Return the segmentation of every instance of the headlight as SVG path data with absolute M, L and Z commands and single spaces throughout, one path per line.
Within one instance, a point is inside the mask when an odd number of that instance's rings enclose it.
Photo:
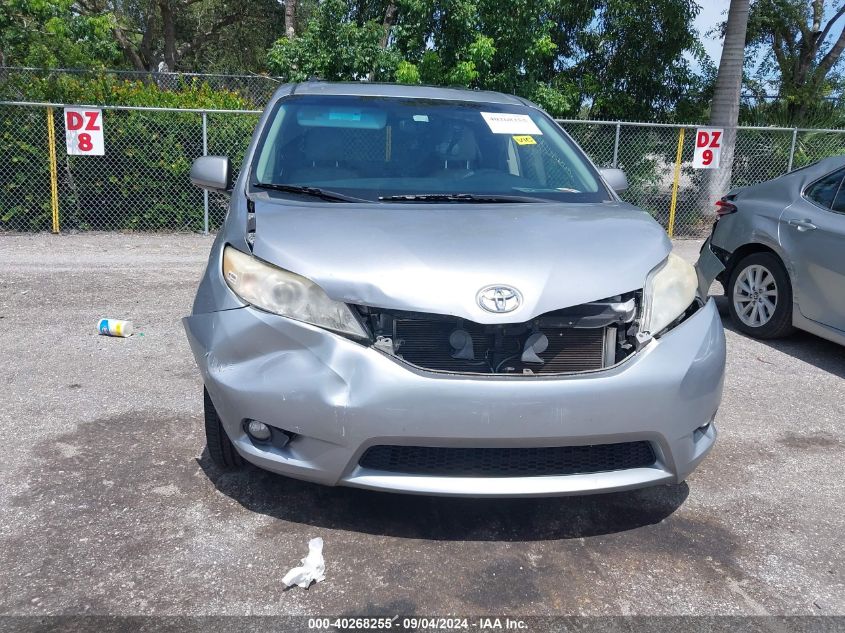
M 332 300 L 318 285 L 303 277 L 271 265 L 226 245 L 223 255 L 223 276 L 230 289 L 247 303 L 264 310 L 357 338 L 369 338 L 368 333 L 345 303 Z
M 644 293 L 644 306 L 642 331 L 654 335 L 658 334 L 684 313 L 695 299 L 698 287 L 697 275 L 693 266 L 677 255 L 670 254 L 667 259 L 651 272 L 647 278 Z

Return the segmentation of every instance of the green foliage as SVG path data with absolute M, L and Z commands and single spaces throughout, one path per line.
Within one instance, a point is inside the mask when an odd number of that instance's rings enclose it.
M 314 76 L 329 80 L 361 80 L 371 76 L 377 80 L 393 80 L 400 59 L 393 48 L 381 48 L 380 42 L 383 34 L 382 25 L 372 20 L 359 24 L 347 19 L 347 8 L 344 0 L 326 0 L 319 4 L 303 32 L 292 40 L 281 38 L 274 43 L 268 54 L 268 66 L 270 71 L 291 81 L 302 81 Z
M 206 83 L 196 78 L 182 78 L 174 89 L 162 90 L 151 80 L 128 81 L 106 72 L 96 72 L 88 74 L 44 73 L 10 73 L 7 79 L 0 84 L 0 98 L 13 100 L 22 96 L 29 101 L 107 105 L 121 105 L 190 108 L 248 109 L 252 106 L 247 100 L 236 93 L 224 90 L 214 90 Z
M 701 93 L 707 81 L 695 73 L 685 57 L 686 52 L 704 63 L 706 59 L 692 25 L 699 6 L 694 0 L 654 0 L 645 4 L 632 0 L 509 0 L 395 0 L 397 22 L 388 28 L 387 47 L 380 46 L 386 34 L 382 19 L 389 3 L 384 0 L 324 0 L 310 4 L 310 21 L 293 40 L 278 39 L 267 55 L 270 70 L 294 81 L 316 76 L 329 80 L 355 80 L 371 77 L 382 80 L 488 89 L 517 94 L 536 101 L 555 116 L 576 116 L 584 112 L 590 116 L 640 119 L 658 116 L 667 119 L 679 107 L 686 117 L 700 117 L 704 103 L 687 95 Z
M 420 73 L 418 68 L 414 65 L 404 60 L 399 63 L 395 75 L 395 79 L 397 83 L 406 84 L 417 84 L 421 83 Z
M 792 138 L 792 132 L 788 130 L 779 133 L 767 130 L 745 130 L 737 137 L 737 145 L 743 157 L 735 162 L 734 181 L 740 185 L 754 183 L 781 175 L 788 165 Z M 797 133 L 793 163 L 794 169 L 827 157 L 845 154 L 845 134 L 818 132 L 812 129 L 842 129 L 845 125 L 845 111 L 829 102 L 819 102 L 808 107 L 801 121 L 802 126 L 810 130 Z M 793 126 L 796 117 L 789 101 L 778 101 L 743 108 L 740 113 L 740 125 L 757 126 L 768 126 L 788 128 Z
M 558 82 L 553 80 L 550 84 L 537 83 L 527 97 L 548 112 L 559 114 L 573 114 L 576 110 L 579 100 L 579 95 L 575 84 L 563 81 Z
M 75 10 L 73 0 L 0 0 L 0 60 L 6 65 L 45 67 L 81 67 L 94 68 L 118 65 L 121 60 L 120 51 L 111 34 L 112 21 L 110 15 L 84 16 Z
M 600 27 L 587 29 L 578 36 L 584 55 L 573 68 L 572 78 L 581 84 L 582 92 L 592 98 L 591 115 L 603 118 L 641 120 L 645 115 L 670 121 L 679 104 L 689 110 L 688 94 L 701 92 L 705 86 L 683 55 L 686 51 L 703 62 L 704 52 L 691 26 L 700 9 L 695 0 L 655 0 L 646 4 L 635 0 L 606 0 L 599 9 L 597 16 Z
M 822 99 L 841 92 L 845 84 L 841 71 L 841 57 L 845 43 L 841 2 L 832 3 L 813 0 L 753 0 L 750 7 L 746 51 L 746 68 L 750 75 L 746 80 L 746 87 L 756 94 L 776 93 L 787 105 L 791 125 L 803 126 L 807 117 Z
M 446 83 L 444 68 L 440 55 L 437 51 L 431 50 L 425 52 L 420 60 L 419 69 L 421 79 L 423 83 L 431 85 L 438 85 Z
M 795 122 L 794 117 L 788 102 L 782 101 L 774 101 L 768 102 L 762 101 L 752 106 L 745 106 L 740 109 L 739 125 L 758 126 L 793 127 Z M 813 128 L 838 129 L 845 127 L 845 111 L 834 103 L 827 101 L 818 101 L 807 108 L 804 118 L 800 122 L 800 127 Z
M 159 62 L 165 61 L 171 70 L 200 70 L 204 72 L 259 71 L 263 69 L 267 49 L 284 29 L 283 5 L 275 0 L 192 0 L 188 2 L 162 2 L 154 0 L 123 0 L 116 2 L 105 0 L 0 0 L 0 65 L 73 68 L 96 68 L 129 66 L 137 70 L 157 70 Z
M 188 177 L 191 161 L 203 152 L 201 115 L 196 113 L 104 110 L 105 156 L 66 156 L 62 112 L 58 108 L 55 113 L 61 219 L 62 229 L 143 230 L 202 229 L 202 193 L 190 184 Z M 14 167 L 0 185 L 0 230 L 47 230 L 51 218 L 46 109 L 7 107 L 0 110 L 0 142 L 5 160 Z M 121 82 L 107 75 L 93 81 L 64 76 L 60 82 L 34 83 L 35 98 L 75 103 L 120 104 L 160 107 L 223 109 L 243 109 L 248 105 L 237 95 L 223 91 L 213 91 L 205 84 L 196 81 L 186 82 L 179 91 L 163 91 L 154 85 L 141 82 Z M 209 151 L 230 156 L 236 168 L 242 159 L 257 120 L 257 115 L 211 115 L 208 128 Z M 224 204 L 216 197 L 212 201 L 212 227 L 222 221 Z
M 191 70 L 208 73 L 214 72 L 240 74 L 246 72 L 265 72 L 267 52 L 280 33 L 284 32 L 284 17 L 283 4 L 276 0 L 199 0 L 192 3 L 170 3 L 174 8 L 182 12 L 176 21 L 177 44 L 187 50 L 179 60 L 175 70 Z M 232 23 L 220 28 L 230 16 L 237 16 Z M 160 59 L 163 52 L 159 49 L 153 53 L 153 59 Z M 205 38 L 205 34 L 213 31 L 213 36 Z M 161 39 L 157 38 L 156 44 L 161 47 Z
M 283 10 L 276 0 L 242 3 L 235 0 L 196 0 L 186 3 L 158 3 L 151 0 L 127 0 L 116 4 L 98 0 L 0 0 L 0 47 L 8 63 L 95 68 L 126 63 L 153 70 L 162 59 L 182 69 L 257 71 L 266 66 L 269 71 L 293 82 L 316 76 L 329 80 L 369 80 L 461 86 L 514 93 L 539 102 L 554 115 L 629 119 L 672 118 L 676 111 L 688 119 L 702 116 L 710 76 L 695 73 L 686 58 L 689 54 L 710 69 L 692 25 L 699 7 L 695 0 L 577 0 L 373 0 L 298 0 L 296 37 L 283 38 Z M 758 0 L 757 4 L 800 4 L 803 0 Z
M 11 228 L 20 230 L 47 229 L 50 224 L 50 195 L 49 172 L 47 160 L 47 140 L 46 121 L 44 113 L 30 109 L 4 109 L 0 114 L 0 144 L 6 165 L 0 185 L 0 229 Z

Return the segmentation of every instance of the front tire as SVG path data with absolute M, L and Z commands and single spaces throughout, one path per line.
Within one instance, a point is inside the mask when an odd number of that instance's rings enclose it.
M 732 269 L 727 290 L 729 311 L 733 322 L 739 331 L 753 337 L 763 339 L 771 339 L 783 337 L 793 332 L 792 319 L 793 302 L 791 285 L 787 271 L 778 257 L 771 253 L 754 253 L 741 259 Z
M 243 467 L 244 460 L 237 452 L 222 424 L 207 390 L 203 388 L 205 428 L 208 452 L 213 463 L 222 470 L 237 470 Z

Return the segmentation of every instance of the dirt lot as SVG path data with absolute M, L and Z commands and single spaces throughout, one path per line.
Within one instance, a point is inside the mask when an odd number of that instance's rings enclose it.
M 89 235 L 0 237 L 0 432 L 5 442 L 0 467 L 0 614 L 412 614 L 845 614 L 845 503 L 843 421 L 845 417 L 845 349 L 806 334 L 775 343 L 754 342 L 729 329 L 726 391 L 718 422 L 722 434 L 711 456 L 685 484 L 630 493 L 547 500 L 457 500 L 411 497 L 318 487 L 255 471 L 223 476 L 203 453 L 200 382 L 179 319 L 187 313 L 211 240 L 201 236 Z M 283 591 L 282 575 L 305 554 L 309 537 L 325 539 L 326 581 L 307 590 Z M 95 333 L 100 316 L 132 318 L 139 333 L 130 339 L 107 339 Z M 678 251 L 694 259 L 699 243 L 685 242 Z

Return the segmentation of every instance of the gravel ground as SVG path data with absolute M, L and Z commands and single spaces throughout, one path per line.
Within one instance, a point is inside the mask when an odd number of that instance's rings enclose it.
M 711 455 L 685 484 L 621 494 L 565 499 L 471 501 L 400 496 L 310 485 L 256 471 L 224 476 L 205 455 L 201 416 L 201 385 L 179 319 L 187 313 L 212 240 L 204 236 L 65 235 L 0 236 L 0 405 L 0 430 L 6 447 L 0 460 L 0 614 L 451 614 L 706 614 L 763 615 L 845 614 L 843 440 L 845 356 L 842 348 L 804 333 L 772 344 L 751 340 L 728 329 L 728 363 L 725 396 L 718 420 L 722 436 Z M 309 537 L 324 538 L 328 579 L 310 589 L 283 591 L 281 576 L 306 553 Z M 95 334 L 100 316 L 132 318 L 138 333 L 130 339 L 109 339 Z M 681 242 L 678 251 L 694 260 L 699 243 Z

